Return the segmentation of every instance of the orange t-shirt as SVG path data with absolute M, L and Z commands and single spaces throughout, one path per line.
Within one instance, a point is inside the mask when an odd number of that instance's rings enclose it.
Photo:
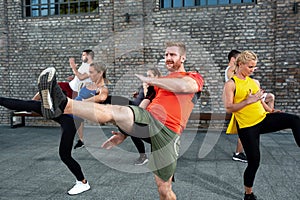
M 194 105 L 192 101 L 194 93 L 174 93 L 161 88 L 155 87 L 156 92 L 156 96 L 148 106 L 147 109 L 153 116 L 154 118 L 158 120 L 162 123 L 167 127 L 178 134 L 181 134 L 186 126 L 189 117 Z M 197 81 L 198 87 L 198 91 L 201 91 L 204 83 L 202 76 L 198 73 L 194 72 L 174 72 L 162 78 L 178 78 L 186 76 L 190 76 L 192 78 Z

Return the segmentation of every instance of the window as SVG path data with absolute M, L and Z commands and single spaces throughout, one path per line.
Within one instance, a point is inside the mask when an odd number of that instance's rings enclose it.
M 174 8 L 183 7 L 202 6 L 206 6 L 219 5 L 238 4 L 254 3 L 257 1 L 255 0 L 161 0 L 160 4 L 161 6 L 161 8 Z
M 23 0 L 23 16 L 26 17 L 39 17 L 43 16 L 64 15 L 74 15 L 92 13 L 98 13 L 99 1 L 100 0 Z

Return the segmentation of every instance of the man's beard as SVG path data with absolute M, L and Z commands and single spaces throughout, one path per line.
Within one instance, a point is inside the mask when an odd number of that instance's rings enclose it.
M 168 62 L 167 66 L 170 71 L 177 71 L 180 67 L 181 66 L 181 62 L 179 61 L 175 62 Z M 172 64 L 172 67 L 168 65 Z

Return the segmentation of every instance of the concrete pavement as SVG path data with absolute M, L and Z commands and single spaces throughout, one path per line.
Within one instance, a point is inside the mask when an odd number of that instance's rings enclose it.
M 74 158 L 80 163 L 84 173 L 91 186 L 91 190 L 76 196 L 70 196 L 65 192 L 73 186 L 75 181 L 74 177 L 60 160 L 58 154 L 58 146 L 60 138 L 60 127 L 23 127 L 12 129 L 7 125 L 0 125 L 0 147 L 1 151 L 0 164 L 1 175 L 0 186 L 0 200 L 7 200 L 23 199 L 72 200 L 82 199 L 89 200 L 95 199 L 106 200 L 152 200 L 159 199 L 152 173 L 144 166 L 134 166 L 133 162 L 138 156 L 131 140 L 127 139 L 121 146 L 108 151 L 99 148 L 102 142 L 110 135 L 110 131 L 116 129 L 112 127 L 89 127 L 85 128 L 86 147 L 72 151 Z M 243 199 L 243 182 L 242 177 L 246 164 L 231 160 L 232 152 L 235 150 L 237 135 L 226 135 L 220 131 L 204 131 L 186 130 L 183 134 L 181 144 L 181 156 L 178 161 L 178 166 L 175 176 L 176 182 L 172 184 L 178 200 L 230 200 Z M 261 135 L 261 165 L 256 177 L 254 188 L 255 193 L 260 199 L 269 200 L 300 200 L 300 149 L 296 145 L 290 131 Z M 146 145 L 148 152 L 150 145 Z

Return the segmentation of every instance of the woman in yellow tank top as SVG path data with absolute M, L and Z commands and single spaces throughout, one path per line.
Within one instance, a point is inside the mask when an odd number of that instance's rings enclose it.
M 244 51 L 237 57 L 236 64 L 237 65 L 236 74 L 233 78 L 224 84 L 223 99 L 226 112 L 232 113 L 232 118 L 228 127 L 227 132 L 232 133 L 238 133 L 248 160 L 248 165 L 244 173 L 244 185 L 245 189 L 244 200 L 256 200 L 256 197 L 253 193 L 252 189 L 256 173 L 259 166 L 260 159 L 259 140 L 260 134 L 278 131 L 284 129 L 291 128 L 297 145 L 300 147 L 300 120 L 299 116 L 281 112 L 272 112 L 266 103 L 262 99 L 263 92 L 260 88 L 260 85 L 258 81 L 249 77 L 254 72 L 258 60 L 256 54 L 250 51 Z

